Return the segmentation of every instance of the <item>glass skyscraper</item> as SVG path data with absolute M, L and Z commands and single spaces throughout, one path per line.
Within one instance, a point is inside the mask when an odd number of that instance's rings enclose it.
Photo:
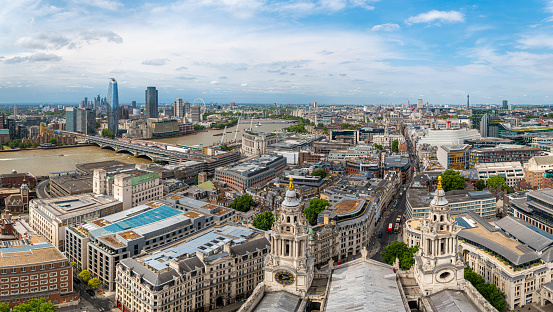
M 66 126 L 65 130 L 71 132 L 76 132 L 77 117 L 76 113 L 76 108 L 74 107 L 66 107 Z
M 117 81 L 113 78 L 111 78 L 108 90 L 107 103 L 107 109 L 108 129 L 112 131 L 117 137 L 118 133 L 118 114 L 119 106 Z
M 151 118 L 158 118 L 159 116 L 158 105 L 158 92 L 155 87 L 147 87 L 146 91 L 145 92 L 145 115 L 146 119 Z

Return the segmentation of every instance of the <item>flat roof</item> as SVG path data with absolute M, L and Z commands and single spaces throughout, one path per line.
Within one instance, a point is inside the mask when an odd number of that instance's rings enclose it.
M 222 249 L 224 244 L 232 242 L 238 244 L 242 243 L 255 236 L 256 232 L 248 228 L 230 225 L 217 229 L 211 229 L 187 241 L 182 242 L 179 244 L 163 250 L 158 251 L 148 256 L 141 257 L 144 264 L 158 271 L 160 271 L 168 267 L 168 261 L 171 259 L 179 259 L 181 257 L 189 257 L 195 255 L 197 250 L 207 255 L 213 255 Z
M 21 266 L 21 265 L 36 264 L 60 260 L 68 260 L 59 250 L 49 243 L 35 243 L 37 244 L 27 246 L 6 248 L 0 248 L 0 267 Z
M 339 214 L 341 213 L 345 213 L 350 212 L 356 209 L 356 208 L 360 202 L 360 200 L 346 199 L 344 199 L 335 205 L 335 212 Z
M 45 208 L 57 217 L 63 220 L 89 213 L 116 205 L 122 203 L 112 196 L 98 195 L 87 193 L 85 194 L 79 194 L 56 198 L 40 199 L 34 199 L 35 203 L 44 208 Z

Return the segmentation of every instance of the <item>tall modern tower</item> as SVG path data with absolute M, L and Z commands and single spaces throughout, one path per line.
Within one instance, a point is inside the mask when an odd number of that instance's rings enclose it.
M 145 92 L 145 115 L 146 119 L 149 118 L 158 118 L 159 114 L 158 107 L 158 92 L 155 87 L 147 87 L 146 91 Z
M 469 109 L 469 95 L 467 95 L 467 109 Z
M 507 100 L 503 100 L 502 103 L 502 108 L 505 109 L 509 109 L 508 102 Z
M 117 137 L 118 134 L 118 113 L 119 109 L 118 92 L 117 82 L 114 78 L 110 78 L 110 82 L 108 90 L 107 105 L 108 125 L 108 129 L 112 131 Z
M 183 118 L 184 116 L 184 103 L 182 99 L 183 98 L 177 98 L 174 104 L 174 114 L 176 117 Z

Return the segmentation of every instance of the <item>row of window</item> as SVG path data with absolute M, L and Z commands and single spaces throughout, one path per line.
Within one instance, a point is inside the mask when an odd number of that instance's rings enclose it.
M 26 267 L 19 267 L 21 268 L 4 269 L 0 269 L 0 274 L 7 274 L 10 272 L 9 274 L 24 273 L 26 273 L 28 268 Z M 53 269 L 55 268 L 55 264 L 53 263 L 49 265 L 50 266 L 44 265 L 40 265 L 39 270 L 46 270 L 48 266 L 48 270 L 49 269 Z M 38 271 L 37 270 L 37 266 L 31 266 L 30 268 L 30 272 Z M 62 262 L 61 264 L 60 262 L 60 267 L 64 267 L 68 264 L 66 262 Z M 62 272 L 66 272 L 68 271 L 64 271 Z

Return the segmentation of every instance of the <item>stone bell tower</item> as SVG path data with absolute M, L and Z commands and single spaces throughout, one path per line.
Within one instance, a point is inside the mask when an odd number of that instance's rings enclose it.
M 423 294 L 427 296 L 444 289 L 458 289 L 464 282 L 464 262 L 462 257 L 458 250 L 458 234 L 461 229 L 450 215 L 450 208 L 441 183 L 442 179 L 441 175 L 438 179 L 438 185 L 433 199 L 430 204 L 430 208 L 429 212 L 422 222 L 420 227 L 421 231 L 421 237 L 419 249 L 415 257 L 414 275 Z
M 265 263 L 265 276 L 264 280 L 266 291 L 285 291 L 303 297 L 307 292 L 313 279 L 314 267 L 314 259 L 310 254 L 308 248 L 308 223 L 302 211 L 302 207 L 293 187 L 292 177 L 290 177 L 290 181 L 286 196 L 281 205 L 280 211 L 270 233 L 267 237 L 271 244 L 271 252 L 266 256 Z

